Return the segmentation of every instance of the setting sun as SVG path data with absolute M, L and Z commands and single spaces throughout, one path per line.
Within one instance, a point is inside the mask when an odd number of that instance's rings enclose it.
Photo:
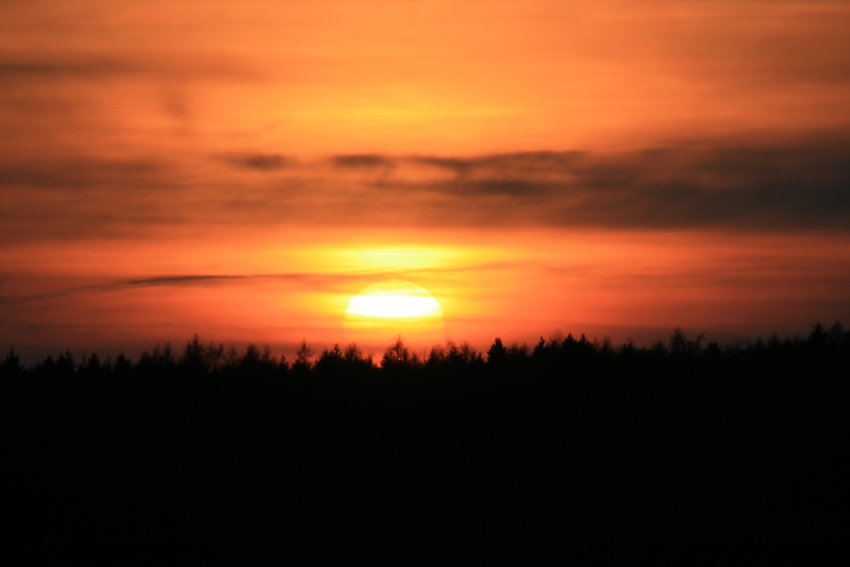
M 369 285 L 351 299 L 346 310 L 344 324 L 345 330 L 349 338 L 366 343 L 383 340 L 400 334 L 411 340 L 440 340 L 443 330 L 443 314 L 440 304 L 428 290 L 410 281 L 394 279 L 379 282 Z

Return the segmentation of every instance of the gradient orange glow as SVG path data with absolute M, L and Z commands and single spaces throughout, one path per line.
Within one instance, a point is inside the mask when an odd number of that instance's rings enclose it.
M 761 334 L 806 332 L 814 320 L 850 322 L 850 206 L 846 160 L 850 145 L 850 5 L 841 1 L 712 2 L 607 0 L 591 4 L 497 0 L 244 1 L 6 2 L 0 9 L 0 349 L 13 345 L 30 359 L 65 348 L 134 355 L 160 341 L 180 344 L 197 332 L 205 340 L 267 343 L 288 354 L 302 338 L 320 348 L 351 339 L 350 303 L 366 286 L 395 279 L 415 282 L 439 301 L 441 329 L 420 342 L 449 337 L 485 349 L 493 339 L 532 341 L 555 330 L 649 343 L 679 325 L 721 341 Z

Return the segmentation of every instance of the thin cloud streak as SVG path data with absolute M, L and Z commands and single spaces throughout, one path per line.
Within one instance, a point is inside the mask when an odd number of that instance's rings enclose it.
M 363 286 L 377 279 L 404 278 L 439 273 L 458 273 L 505 269 L 529 264 L 529 262 L 492 262 L 478 265 L 398 270 L 375 269 L 350 271 L 341 273 L 304 272 L 294 273 L 268 274 L 226 275 L 216 274 L 178 274 L 126 280 L 102 284 L 81 286 L 38 294 L 0 296 L 0 304 L 27 303 L 57 298 L 81 293 L 121 291 L 133 288 L 152 287 L 167 287 L 207 286 L 264 280 L 283 281 L 303 284 L 306 289 L 322 291 L 337 290 L 351 291 L 350 283 L 361 281 Z
M 0 296 L 0 304 L 25 303 L 67 296 L 78 293 L 97 291 L 115 291 L 135 287 L 197 285 L 206 285 L 234 280 L 245 279 L 245 276 L 199 275 L 176 275 L 124 281 L 105 284 L 76 287 L 47 293 L 13 296 Z
M 150 54 L 145 58 L 133 57 L 127 54 L 119 58 L 104 56 L 58 56 L 52 54 L 48 56 L 21 58 L 12 58 L 0 55 L 0 84 L 12 81 L 47 81 L 69 79 L 100 81 L 137 75 L 155 77 L 167 80 L 184 80 L 188 78 L 205 79 L 252 81 L 259 80 L 263 76 L 243 63 L 237 64 L 228 61 L 221 56 L 191 61 L 169 58 L 164 54 Z M 162 55 L 158 59 L 153 55 Z

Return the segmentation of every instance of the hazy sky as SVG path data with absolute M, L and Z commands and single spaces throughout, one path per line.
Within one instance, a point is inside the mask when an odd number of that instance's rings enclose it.
M 203 340 L 268 343 L 287 355 L 303 337 L 319 348 L 345 339 L 341 322 L 349 298 L 371 283 L 389 278 L 406 278 L 430 290 L 443 306 L 446 336 L 485 348 L 494 339 L 530 341 L 556 330 L 645 343 L 668 335 L 677 324 L 721 342 L 739 336 L 805 333 L 816 320 L 850 322 L 850 1 L 717 0 L 560 2 L 512 1 L 262 2 L 170 1 L 0 1 L 0 348 L 16 347 L 26 359 L 65 349 L 133 354 L 168 339 L 180 345 L 197 331 Z

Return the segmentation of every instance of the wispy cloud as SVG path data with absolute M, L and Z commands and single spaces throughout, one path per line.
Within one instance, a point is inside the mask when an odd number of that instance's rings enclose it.
M 209 285 L 235 280 L 245 279 L 245 276 L 214 275 L 171 275 L 149 278 L 119 281 L 108 283 L 73 287 L 44 293 L 4 296 L 0 296 L 0 304 L 25 303 L 68 296 L 79 293 L 105 291 L 113 291 L 137 287 L 164 286 Z
M 169 79 L 204 78 L 235 80 L 255 80 L 261 76 L 256 71 L 243 63 L 238 64 L 221 57 L 200 58 L 189 61 L 182 58 L 167 57 L 165 53 L 148 53 L 146 57 L 124 53 L 119 56 L 74 54 L 60 55 L 53 53 L 46 53 L 34 56 L 18 56 L 0 55 L 0 82 L 11 80 L 22 81 L 30 81 L 65 79 L 99 80 L 135 75 L 144 75 Z
M 224 161 L 236 166 L 248 169 L 262 171 L 269 171 L 278 170 L 292 164 L 291 159 L 279 154 L 261 154 L 255 153 L 253 154 L 232 154 L 223 157 Z
M 136 288 L 157 287 L 200 287 L 239 284 L 249 284 L 253 282 L 268 281 L 281 282 L 310 291 L 328 291 L 351 292 L 358 284 L 364 286 L 378 279 L 414 278 L 439 274 L 466 273 L 511 269 L 537 264 L 529 261 L 504 261 L 473 264 L 464 264 L 408 269 L 379 268 L 338 272 L 303 272 L 256 274 L 169 274 L 137 279 L 120 279 L 113 281 L 56 289 L 28 294 L 0 295 L 0 304 L 12 304 L 36 302 L 83 293 L 113 292 Z M 0 282 L 5 274 L 0 273 Z
M 22 162 L 0 161 L 0 189 L 9 190 L 16 187 L 22 187 L 28 189 L 54 189 L 60 192 L 73 192 L 83 189 L 145 186 L 150 187 L 170 187 L 179 181 L 178 172 L 173 165 L 163 160 L 146 158 L 131 159 L 65 158 L 51 156 Z

